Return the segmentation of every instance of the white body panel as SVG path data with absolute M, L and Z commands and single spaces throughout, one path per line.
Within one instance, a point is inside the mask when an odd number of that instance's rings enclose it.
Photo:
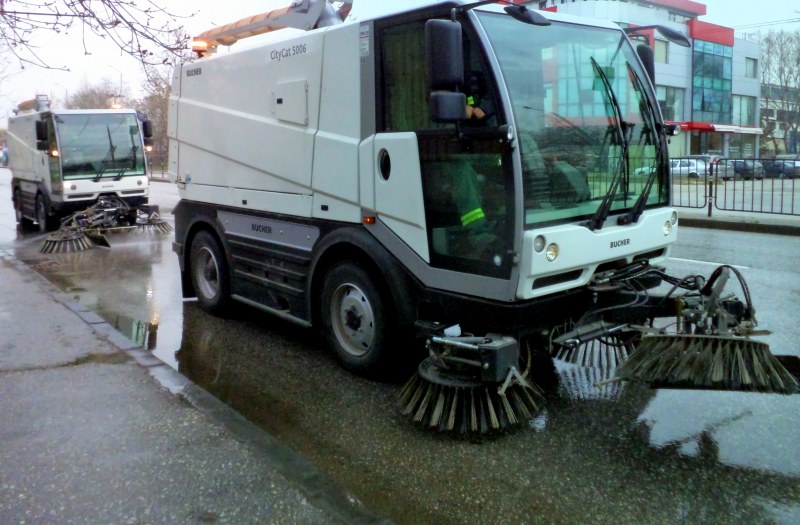
M 635 255 L 665 248 L 663 258 L 650 258 L 651 263 L 657 263 L 668 256 L 670 246 L 676 239 L 677 229 L 673 227 L 668 235 L 664 233 L 664 224 L 670 222 L 673 209 L 661 209 L 643 213 L 636 228 L 615 225 L 612 217 L 601 230 L 593 232 L 580 225 L 569 224 L 525 232 L 522 249 L 520 278 L 517 297 L 523 300 L 571 289 L 588 284 L 598 266 L 606 262 L 627 258 L 630 263 Z M 559 248 L 559 255 L 552 263 L 546 259 L 546 249 L 538 253 L 534 249 L 534 239 L 538 236 L 544 236 L 546 246 L 555 243 Z M 574 279 L 548 286 L 534 287 L 537 279 L 577 271 L 581 272 Z
M 9 167 L 14 177 L 30 182 L 49 182 L 49 167 L 46 154 L 36 150 L 36 142 L 35 121 L 40 119 L 39 113 L 32 113 L 10 118 L 7 140 L 9 151 Z

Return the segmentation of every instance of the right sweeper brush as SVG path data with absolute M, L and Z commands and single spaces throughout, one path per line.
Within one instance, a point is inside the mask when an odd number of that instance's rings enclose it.
M 669 333 L 665 330 L 643 335 L 629 357 L 617 370 L 617 379 L 644 381 L 658 387 L 675 387 L 756 391 L 789 394 L 798 392 L 798 382 L 769 349 L 767 344 L 750 338 L 763 332 L 756 331 L 755 313 L 747 286 L 739 271 L 727 265 L 717 268 L 703 288 L 696 293 L 687 294 L 676 301 L 677 333 Z M 744 303 L 731 296 L 722 296 L 723 289 L 732 272 L 737 276 L 745 298 Z
M 480 433 L 503 430 L 530 420 L 542 409 L 544 398 L 540 389 L 530 382 L 527 376 L 530 369 L 530 352 L 526 360 L 520 360 L 519 345 L 514 338 L 489 333 L 483 337 L 461 336 L 433 336 L 428 339 L 429 357 L 422 361 L 414 375 L 400 391 L 399 404 L 402 414 L 427 427 L 441 431 Z

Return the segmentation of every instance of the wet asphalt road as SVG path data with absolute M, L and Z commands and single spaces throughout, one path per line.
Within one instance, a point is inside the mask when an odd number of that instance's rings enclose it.
M 92 308 L 122 331 L 315 463 L 319 468 L 360 498 L 370 511 L 399 523 L 799 523 L 800 513 L 800 396 L 652 389 L 615 382 L 599 389 L 592 386 L 602 371 L 559 364 L 560 387 L 549 396 L 547 409 L 529 425 L 501 436 L 466 439 L 426 432 L 401 418 L 394 405 L 399 385 L 367 381 L 342 371 L 312 333 L 242 306 L 224 320 L 204 314 L 194 303 L 181 301 L 177 262 L 169 235 L 123 234 L 111 236 L 112 249 L 69 254 L 42 255 L 37 252 L 43 236 L 16 231 L 9 195 L 7 171 L 0 169 L 0 247 L 13 249 L 19 258 Z M 671 274 L 709 273 L 721 262 L 737 265 L 747 279 L 761 325 L 774 333 L 765 338 L 776 354 L 800 355 L 800 325 L 795 321 L 800 289 L 800 238 L 689 229 L 683 229 L 668 268 Z M 153 201 L 160 204 L 166 218 L 178 199 L 171 184 L 154 184 Z

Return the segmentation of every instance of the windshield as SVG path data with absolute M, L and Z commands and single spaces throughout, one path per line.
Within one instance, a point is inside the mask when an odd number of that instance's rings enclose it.
M 658 177 L 644 205 L 669 203 L 665 170 L 656 170 L 658 141 L 655 129 L 654 100 L 646 98 L 650 87 L 636 55 L 622 31 L 555 22 L 547 27 L 529 25 L 500 14 L 478 13 L 500 65 L 507 87 L 518 137 L 522 168 L 526 228 L 547 223 L 587 218 L 630 209 L 646 187 L 650 174 L 658 172 Z
M 142 145 L 138 121 L 134 114 L 106 113 L 102 114 L 67 114 L 56 115 L 58 141 L 64 179 L 75 179 L 130 176 L 143 174 L 145 169 Z

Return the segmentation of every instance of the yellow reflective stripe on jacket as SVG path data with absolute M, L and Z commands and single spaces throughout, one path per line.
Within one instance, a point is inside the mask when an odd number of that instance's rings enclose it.
M 466 226 L 480 219 L 486 218 L 482 208 L 477 208 L 461 216 L 461 220 L 462 226 Z

